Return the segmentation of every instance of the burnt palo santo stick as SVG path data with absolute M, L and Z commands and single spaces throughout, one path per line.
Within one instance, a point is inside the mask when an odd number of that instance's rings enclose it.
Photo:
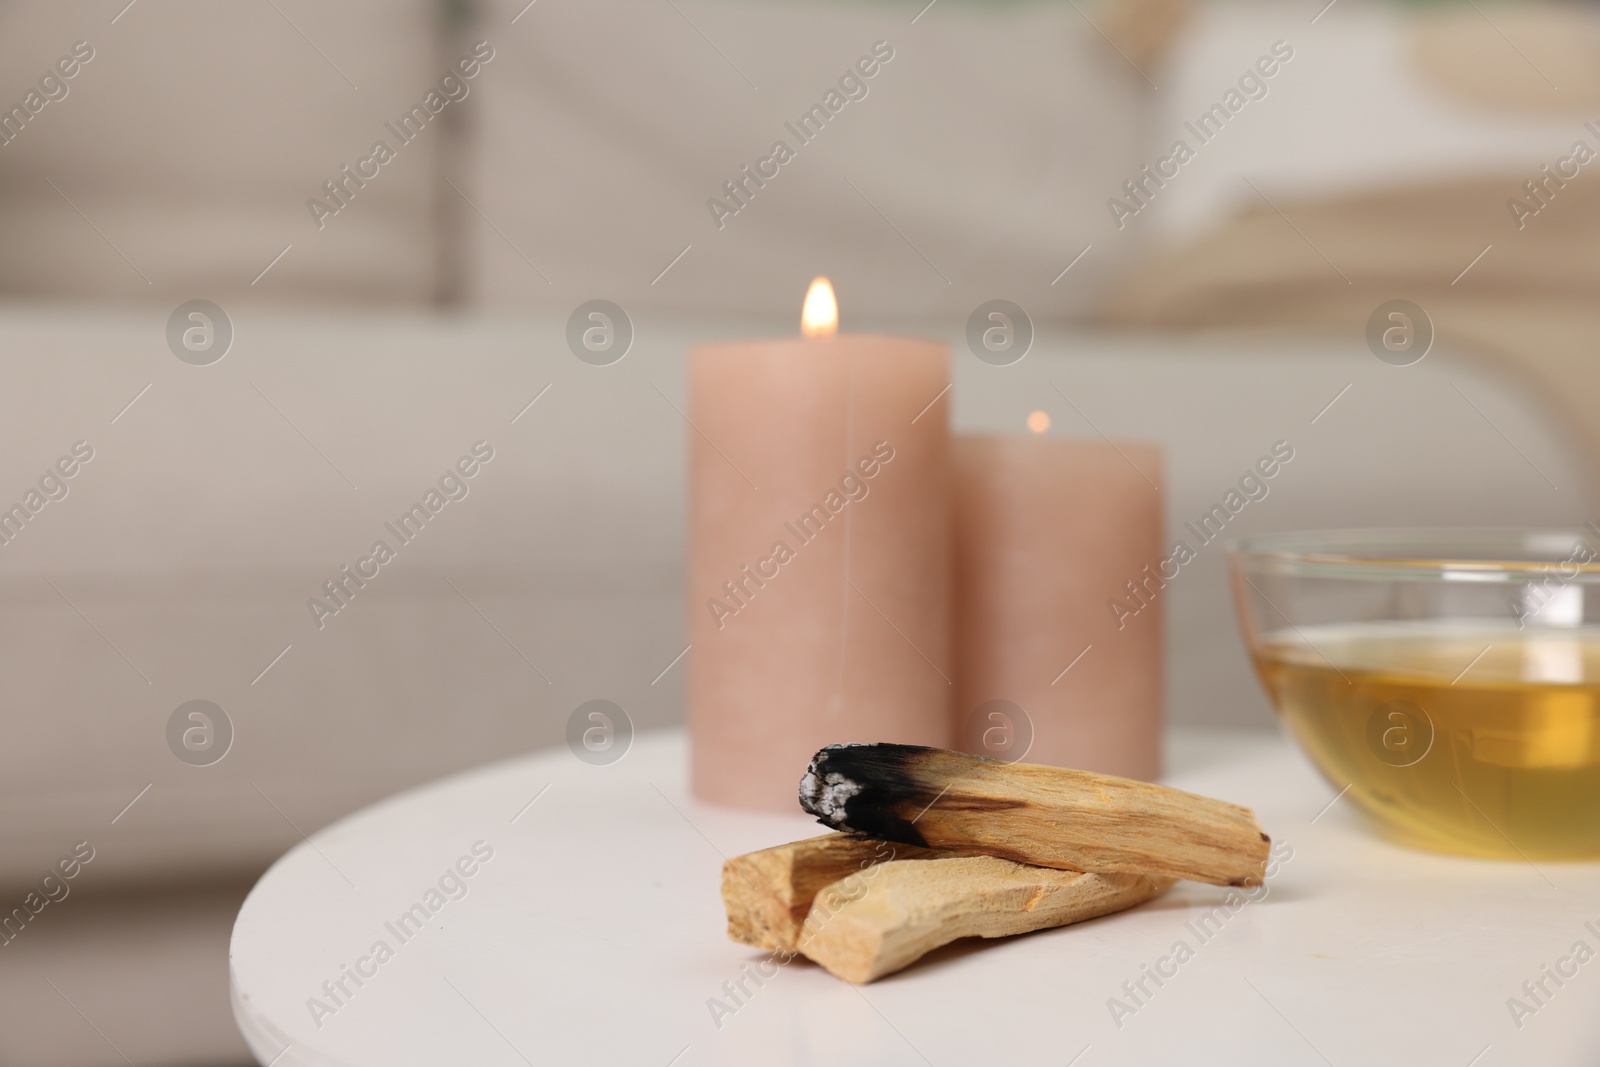
M 1271 841 L 1248 808 L 1155 784 L 1089 772 L 1003 761 L 935 748 L 892 744 L 832 745 L 817 752 L 799 786 L 800 805 L 829 827 L 913 845 L 995 856 L 1021 863 L 1066 870 L 1174 876 L 1220 885 L 1253 886 L 1261 884 Z
M 903 968 L 934 949 L 963 937 L 997 938 L 1061 926 L 1125 910 L 1161 894 L 1173 883 L 1172 877 L 1069 872 L 1019 864 L 989 856 L 947 854 L 927 862 L 888 861 L 876 866 L 856 884 L 851 878 L 823 888 L 816 895 L 799 940 L 800 952 L 836 976 L 856 984 L 870 982 Z

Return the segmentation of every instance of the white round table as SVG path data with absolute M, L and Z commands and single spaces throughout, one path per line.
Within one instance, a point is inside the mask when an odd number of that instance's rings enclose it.
M 857 989 L 798 959 L 759 983 L 748 976 L 764 955 L 726 940 L 718 874 L 724 857 L 823 831 L 806 817 L 736 813 L 687 800 L 682 734 L 641 734 L 619 763 L 592 767 L 562 748 L 486 767 L 391 798 L 322 830 L 281 858 L 254 888 L 237 918 L 230 952 L 235 1018 L 259 1061 L 276 1067 L 547 1064 L 732 1065 L 1052 1064 L 1397 1065 L 1595 1064 L 1600 1061 L 1600 963 L 1571 956 L 1578 941 L 1600 953 L 1600 865 L 1478 861 L 1411 851 L 1376 838 L 1286 741 L 1267 733 L 1180 733 L 1169 758 L 1173 784 L 1253 806 L 1273 838 L 1293 848 L 1261 899 L 1228 905 L 1228 890 L 1182 883 L 1159 901 L 1120 915 L 1004 941 L 956 943 L 893 977 Z M 1577 973 L 1554 984 L 1542 967 Z

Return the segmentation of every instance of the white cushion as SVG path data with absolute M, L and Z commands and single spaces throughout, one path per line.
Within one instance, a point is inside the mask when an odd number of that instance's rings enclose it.
M 965 317 L 979 302 L 999 296 L 1045 300 L 1056 315 L 1089 309 L 1096 288 L 1132 249 L 1127 243 L 1103 242 L 1103 199 L 1137 155 L 1144 83 L 1085 19 L 1068 6 L 936 4 L 917 17 L 920 4 L 612 0 L 526 6 L 526 0 L 489 0 L 483 23 L 500 56 L 483 78 L 475 198 L 485 218 L 472 220 L 472 299 L 499 309 L 607 298 L 628 307 L 731 309 L 792 318 L 811 276 L 826 273 L 839 285 L 846 323 L 876 316 Z M 808 144 L 788 130 L 881 40 L 894 55 Z M 735 216 L 718 221 L 706 204 L 747 166 L 756 167 L 781 139 L 796 153 Z M 1051 282 L 1090 240 L 1099 242 L 1081 269 L 1052 288 Z
M 46 104 L 0 152 L 0 288 L 10 293 L 65 298 L 153 299 L 170 305 L 194 297 L 241 294 L 266 300 L 327 301 L 424 300 L 432 293 L 435 245 L 432 208 L 438 131 L 426 130 L 319 231 L 306 203 L 347 164 L 353 165 L 444 72 L 432 43 L 432 5 L 425 0 L 368 0 L 330 5 L 294 0 L 265 4 L 221 4 L 192 0 L 136 3 L 117 16 L 119 5 L 11 4 L 0 6 L 0 106 L 10 110 L 80 40 L 94 55 L 68 82 L 65 98 Z M 289 252 L 253 287 L 251 282 L 289 245 Z

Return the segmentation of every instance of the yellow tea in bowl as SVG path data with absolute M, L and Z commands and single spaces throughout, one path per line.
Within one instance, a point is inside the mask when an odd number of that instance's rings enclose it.
M 1508 858 L 1600 858 L 1600 530 L 1592 524 L 1581 531 L 1453 530 L 1362 530 L 1267 535 L 1242 542 L 1229 551 L 1237 606 L 1249 653 L 1280 718 L 1330 782 L 1409 843 L 1442 850 Z
M 1600 628 L 1519 629 L 1514 625 L 1462 625 L 1398 622 L 1317 626 L 1267 633 L 1254 655 L 1256 667 L 1281 716 L 1305 750 L 1335 785 L 1419 844 L 1488 855 L 1556 858 L 1600 856 Z

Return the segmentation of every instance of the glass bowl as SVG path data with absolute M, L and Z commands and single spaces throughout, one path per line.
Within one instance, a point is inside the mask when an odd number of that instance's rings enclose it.
M 1579 530 L 1419 529 L 1328 531 L 1268 535 L 1237 542 L 1229 552 L 1236 606 L 1256 670 L 1280 718 L 1328 780 L 1407 844 L 1451 852 L 1526 859 L 1600 857 L 1600 529 Z

